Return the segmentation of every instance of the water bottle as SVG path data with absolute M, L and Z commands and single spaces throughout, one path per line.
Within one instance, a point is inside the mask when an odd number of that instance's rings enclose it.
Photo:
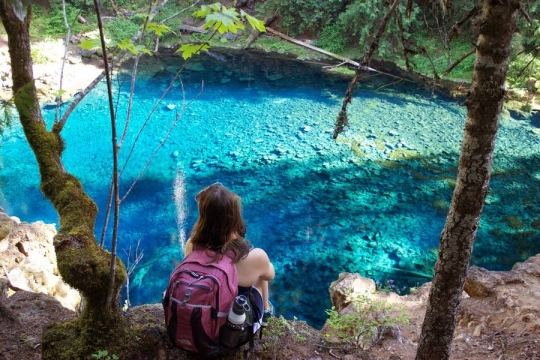
M 227 322 L 220 330 L 220 343 L 230 348 L 234 348 L 238 343 L 244 329 L 244 325 L 246 318 L 245 312 L 251 310 L 247 298 L 243 295 L 238 295 L 235 299 L 228 314 Z
M 249 310 L 249 305 L 247 299 L 244 295 L 238 295 L 235 299 L 231 308 L 228 315 L 228 324 L 234 327 L 240 326 L 244 323 L 246 316 L 244 311 Z

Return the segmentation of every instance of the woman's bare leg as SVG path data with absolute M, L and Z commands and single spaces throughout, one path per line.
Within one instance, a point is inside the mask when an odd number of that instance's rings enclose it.
M 264 307 L 264 310 L 271 310 L 271 307 L 269 301 L 269 282 L 264 280 L 263 280 L 261 285 L 262 285 L 261 289 Z
M 262 296 L 263 302 L 264 310 L 271 310 L 271 307 L 269 301 L 269 282 L 265 280 L 259 279 L 255 285 L 260 291 Z

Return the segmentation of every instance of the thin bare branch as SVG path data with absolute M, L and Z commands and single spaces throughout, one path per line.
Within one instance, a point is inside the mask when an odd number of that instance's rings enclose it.
M 137 54 L 134 62 L 131 79 L 130 94 L 128 102 L 127 112 L 126 117 L 124 129 L 121 139 L 118 145 L 118 148 L 121 148 L 128 130 L 131 118 L 131 113 L 133 101 L 133 97 L 135 92 L 135 86 L 137 74 L 138 66 L 140 58 L 140 54 Z M 140 44 L 145 33 L 149 20 L 149 16 L 147 16 L 141 32 L 141 36 L 138 42 Z M 152 4 L 150 3 L 149 13 L 151 12 L 151 8 Z
M 104 219 L 104 223 L 100 240 L 100 247 L 104 249 L 104 245 L 105 237 L 107 232 L 110 215 L 112 199 L 113 195 L 113 180 L 111 179 L 108 198 L 107 202 L 106 213 Z
M 182 116 L 186 108 L 198 98 L 202 93 L 204 89 L 204 82 L 202 83 L 201 90 L 196 97 L 191 100 L 186 104 L 184 87 L 182 81 L 180 81 L 182 89 L 183 99 L 183 104 L 181 110 L 177 115 L 174 122 L 170 126 L 165 136 L 158 146 L 149 158 L 145 165 L 142 169 L 125 194 L 120 201 L 123 201 L 127 197 L 144 173 L 150 164 L 157 153 L 161 148 L 167 140 L 175 126 L 177 122 Z
M 60 108 L 62 100 L 62 94 L 63 80 L 64 70 L 65 64 L 67 60 L 67 56 L 71 35 L 71 28 L 67 20 L 66 8 L 65 4 L 65 0 L 62 0 L 62 9 L 64 24 L 67 30 L 64 47 L 64 55 L 62 60 L 61 67 L 59 85 L 59 93 L 56 100 L 55 119 L 54 121 L 57 122 L 59 115 Z
M 533 56 L 528 62 L 519 72 L 517 76 L 520 77 L 525 71 L 531 65 L 533 61 L 537 58 L 538 54 L 537 53 L 533 55 Z
M 98 4 L 98 0 L 94 0 L 94 5 L 98 23 L 99 32 L 105 67 L 105 73 L 107 84 L 108 97 L 110 113 L 111 127 L 111 132 L 113 160 L 113 181 L 114 213 L 113 238 L 111 249 L 110 278 L 108 294 L 106 300 L 106 309 L 113 309 L 113 301 L 116 272 L 116 264 L 117 260 L 116 247 L 117 243 L 116 241 L 118 228 L 119 214 L 118 185 L 118 153 L 116 129 L 116 120 L 114 104 L 113 100 L 111 75 L 107 58 L 107 51 L 101 17 L 100 5 Z
M 357 84 L 362 76 L 364 71 L 364 67 L 368 67 L 372 56 L 375 51 L 379 46 L 379 42 L 386 28 L 386 26 L 392 15 L 398 7 L 400 0 L 395 0 L 391 8 L 388 10 L 383 19 L 374 38 L 369 47 L 366 51 L 356 72 L 345 94 L 341 110 L 335 125 L 333 137 L 335 140 L 343 130 L 345 126 L 348 126 L 347 111 L 347 105 L 352 102 L 352 95 Z
M 409 60 L 409 54 L 413 51 L 411 50 L 410 50 L 408 46 L 407 41 L 404 35 L 403 25 L 398 12 L 396 17 L 395 17 L 398 28 L 400 41 L 401 41 L 404 53 L 406 69 L 409 70 L 411 68 Z
M 185 8 L 178 12 L 164 19 L 159 22 L 160 24 L 165 22 L 183 13 L 199 3 L 202 0 L 196 0 L 195 2 L 186 8 Z
M 529 15 L 525 9 L 524 8 L 523 3 L 521 0 L 519 3 L 519 11 L 520 13 L 528 23 L 530 25 L 532 25 L 532 21 Z
M 450 30 L 449 40 L 452 40 L 454 36 L 455 36 L 461 33 L 461 28 L 463 24 L 473 17 L 479 14 L 481 10 L 481 6 L 477 5 L 469 11 L 469 13 L 462 19 L 455 24 L 454 25 Z
M 445 70 L 444 74 L 447 75 L 458 65 L 468 57 L 476 52 L 476 48 L 474 48 L 462 56 L 453 63 Z
M 131 80 L 130 95 L 128 103 L 127 112 L 123 133 L 120 141 L 115 150 L 118 151 L 121 147 L 126 136 L 130 121 L 133 98 L 135 90 L 135 84 L 140 56 L 139 53 L 136 57 L 132 72 Z M 109 219 L 112 205 L 113 195 L 114 194 L 118 195 L 118 190 L 115 194 L 114 187 L 114 178 L 119 177 L 118 172 L 116 167 L 111 182 L 104 221 L 100 243 L 101 247 L 103 248 L 106 235 L 108 228 Z M 139 44 L 142 40 L 148 23 L 149 16 L 147 16 L 140 35 Z M 121 93 L 119 90 L 116 105 L 118 107 L 120 103 L 120 97 Z M 151 11 L 152 3 L 150 1 L 148 12 L 150 15 Z M 116 244 L 116 239 L 113 235 L 112 242 Z M 119 81 L 118 89 L 121 89 L 121 85 L 122 81 Z M 116 217 L 113 221 L 117 222 Z
M 138 240 L 137 245 L 135 251 L 135 258 L 132 264 L 131 261 L 131 245 L 128 252 L 124 251 L 127 257 L 127 261 L 126 266 L 127 266 L 126 289 L 126 301 L 128 309 L 131 305 L 130 300 L 130 276 L 133 272 L 139 263 L 142 259 L 144 254 L 142 251 L 139 253 L 140 240 Z
M 159 105 L 172 88 L 177 79 L 180 79 L 180 75 L 184 68 L 189 62 L 189 58 L 181 67 L 177 72 L 175 76 L 169 84 L 168 88 L 167 88 L 151 110 L 143 124 L 139 129 L 139 130 L 132 145 L 131 146 L 123 166 L 120 172 L 120 177 L 123 172 L 127 166 L 130 160 L 136 145 L 143 131 L 148 124 L 153 114 L 156 110 Z M 200 51 L 206 43 L 202 43 L 199 48 L 199 52 Z M 210 38 L 212 38 L 218 31 L 214 31 Z M 183 85 L 181 82 L 182 87 L 183 89 Z
M 412 11 L 413 4 L 413 0 L 408 0 L 406 8 L 406 17 L 409 18 L 410 18 Z

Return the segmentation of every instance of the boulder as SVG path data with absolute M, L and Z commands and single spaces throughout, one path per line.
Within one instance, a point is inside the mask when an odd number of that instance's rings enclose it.
M 0 251 L 2 261 L 1 265 L 3 269 L 0 273 L 0 281 L 7 284 L 11 291 L 17 291 L 21 290 L 47 294 L 55 298 L 65 307 L 74 311 L 79 305 L 81 298 L 80 294 L 65 283 L 59 274 L 53 242 L 56 231 L 55 226 L 38 222 L 30 224 L 23 222 L 14 217 L 9 217 L 5 212 L 0 212 Z
M 350 304 L 355 295 L 369 295 L 374 294 L 376 290 L 376 283 L 371 279 L 361 277 L 358 273 L 341 273 L 336 281 L 332 282 L 329 288 L 330 299 L 337 312 L 340 312 Z

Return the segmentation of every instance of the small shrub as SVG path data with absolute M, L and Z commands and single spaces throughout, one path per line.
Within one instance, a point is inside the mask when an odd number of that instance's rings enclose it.
M 52 62 L 52 59 L 45 53 L 34 47 L 32 47 L 31 50 L 31 54 L 32 60 L 34 64 L 46 64 Z
M 117 355 L 113 354 L 108 354 L 110 353 L 106 350 L 100 350 L 95 353 L 91 355 L 91 358 L 101 360 L 118 360 L 119 358 Z
M 297 343 L 304 343 L 310 336 L 309 331 L 302 327 L 295 317 L 292 321 L 290 321 L 281 316 L 277 317 L 271 317 L 268 322 L 268 326 L 264 328 L 264 334 L 262 340 L 262 347 L 267 355 L 262 357 L 265 358 L 282 359 L 281 353 L 285 342 L 289 343 L 288 339 L 292 339 Z
M 344 33 L 342 25 L 338 23 L 333 24 L 325 27 L 320 34 L 320 39 L 316 42 L 317 46 L 321 47 L 331 52 L 337 53 L 341 53 L 345 48 L 348 42 L 347 34 Z
M 355 312 L 348 314 L 339 314 L 334 307 L 326 310 L 328 317 L 327 324 L 333 330 L 333 334 L 325 334 L 329 337 L 332 335 L 336 336 L 340 342 L 348 343 L 366 350 L 372 345 L 379 341 L 386 330 L 408 323 L 408 319 L 404 313 L 404 309 L 380 300 L 375 300 L 366 295 L 355 294 L 352 303 Z
M 117 19 L 113 19 L 105 23 L 105 27 L 108 33 L 106 37 L 112 39 L 116 42 L 120 42 L 125 39 L 129 40 L 133 38 L 133 37 L 139 29 L 141 27 L 135 23 L 128 20 Z

